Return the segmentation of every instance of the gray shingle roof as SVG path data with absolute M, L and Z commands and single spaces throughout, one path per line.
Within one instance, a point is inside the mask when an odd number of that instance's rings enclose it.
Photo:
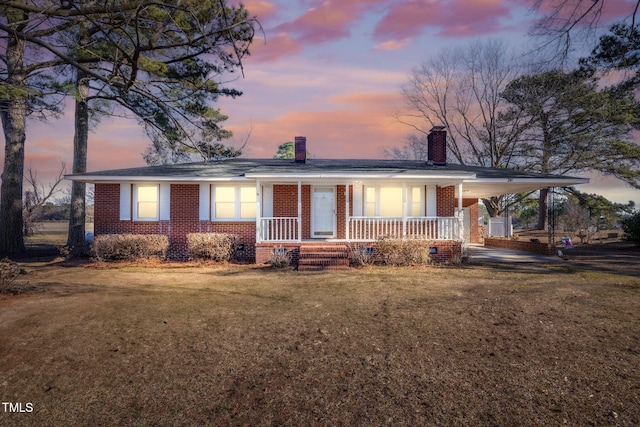
M 305 163 L 297 163 L 292 159 L 257 159 L 238 158 L 208 163 L 194 163 L 118 169 L 67 175 L 68 179 L 83 181 L 106 180 L 115 180 L 125 178 L 191 180 L 240 179 L 249 176 L 280 174 L 284 175 L 337 174 L 358 176 L 372 174 L 386 174 L 409 177 L 414 176 L 475 174 L 477 179 L 555 179 L 562 178 L 571 179 L 572 177 L 557 175 L 546 175 L 533 172 L 459 165 L 455 164 L 435 165 L 422 161 L 385 160 L 367 159 L 310 159 Z

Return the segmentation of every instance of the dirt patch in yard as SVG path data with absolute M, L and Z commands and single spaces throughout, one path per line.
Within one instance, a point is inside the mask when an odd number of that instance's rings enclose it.
M 629 265 L 588 264 L 591 254 L 574 251 L 565 264 L 539 265 L 535 271 L 525 266 L 475 266 L 402 269 L 370 268 L 345 272 L 317 273 L 279 272 L 251 266 L 187 266 L 183 268 L 145 267 L 97 268 L 84 265 L 61 267 L 59 263 L 22 263 L 35 293 L 0 297 L 0 401 L 32 404 L 33 412 L 9 413 L 0 406 L 0 426 L 116 425 L 156 426 L 229 425 L 498 425 L 502 426 L 577 425 L 640 426 L 640 280 Z

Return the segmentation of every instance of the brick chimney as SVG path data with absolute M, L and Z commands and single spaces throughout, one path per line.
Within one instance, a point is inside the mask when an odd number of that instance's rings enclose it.
M 307 154 L 306 145 L 306 137 L 302 136 L 297 136 L 294 138 L 295 152 L 295 159 L 296 163 L 306 163 L 306 152 Z
M 446 165 L 446 153 L 447 149 L 446 140 L 446 131 L 444 126 L 434 126 L 431 130 L 427 138 L 428 146 L 428 161 L 436 165 Z

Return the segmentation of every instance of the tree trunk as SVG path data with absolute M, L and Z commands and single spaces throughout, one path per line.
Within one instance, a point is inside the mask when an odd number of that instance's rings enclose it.
M 89 77 L 82 71 L 77 69 L 76 82 L 76 86 L 77 90 L 75 108 L 75 120 L 74 153 L 72 171 L 74 174 L 86 172 L 87 155 L 89 124 L 89 112 L 87 102 L 89 91 Z M 73 254 L 83 250 L 85 242 L 85 235 L 86 229 L 85 225 L 86 207 L 86 184 L 80 182 L 72 181 L 70 214 L 67 245 Z
M 0 117 L 2 122 L 5 139 L 5 152 L 4 167 L 1 178 L 2 182 L 0 193 L 0 252 L 11 253 L 25 251 L 24 240 L 22 201 L 24 166 L 24 147 L 26 136 L 27 97 L 26 76 L 23 60 L 26 42 L 8 34 L 6 47 L 7 57 L 7 71 L 8 77 L 6 83 L 10 95 L 8 100 L 0 101 Z
M 487 210 L 489 217 L 498 217 L 503 214 L 502 200 L 503 196 L 492 196 L 494 197 L 486 198 L 482 199 L 484 205 Z
M 538 230 L 547 230 L 548 222 L 547 220 L 548 216 L 548 196 L 549 188 L 540 189 L 540 193 L 538 201 L 538 220 L 536 228 Z

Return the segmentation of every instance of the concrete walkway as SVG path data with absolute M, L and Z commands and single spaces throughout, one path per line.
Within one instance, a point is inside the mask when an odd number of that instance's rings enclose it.
M 529 252 L 512 250 L 499 248 L 487 247 L 477 244 L 469 244 L 468 251 L 471 263 L 564 263 L 563 259 L 556 255 L 542 255 Z

